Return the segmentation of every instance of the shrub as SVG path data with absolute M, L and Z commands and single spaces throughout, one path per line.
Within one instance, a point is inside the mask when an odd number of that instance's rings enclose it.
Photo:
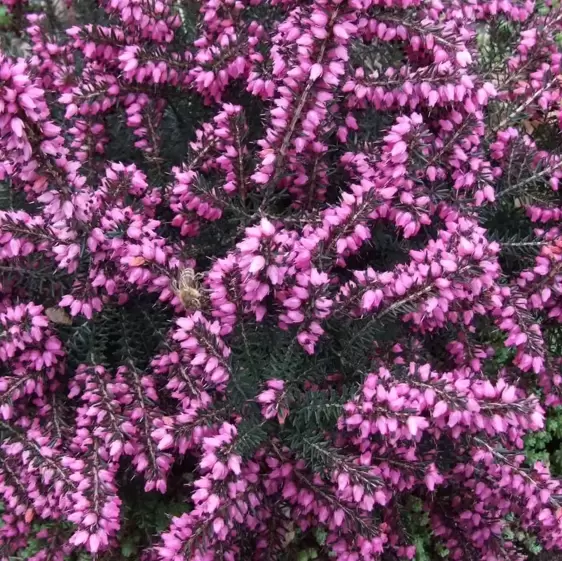
M 0 540 L 3 558 L 60 559 L 137 557 L 149 561 L 328 559 L 359 561 L 385 559 L 522 560 L 530 550 L 562 548 L 562 486 L 550 472 L 541 437 L 546 412 L 560 404 L 561 364 L 559 341 L 562 315 L 561 145 L 560 7 L 516 0 L 270 0 L 109 0 L 38 4 L 5 1 L 0 97 L 0 326 L 0 493 L 4 507 Z

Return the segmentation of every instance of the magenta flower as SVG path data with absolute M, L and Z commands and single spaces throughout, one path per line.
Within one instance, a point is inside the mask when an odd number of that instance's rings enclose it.
M 549 418 L 562 402 L 562 361 L 559 348 L 562 317 L 562 153 L 561 8 L 550 1 L 537 6 L 533 1 L 213 0 L 179 4 L 170 0 L 99 0 L 99 11 L 66 1 L 39 15 L 35 2 L 7 1 L 6 50 L 0 54 L 0 473 L 0 549 L 2 560 L 29 556 L 28 544 L 38 545 L 30 559 L 62 561 L 71 556 L 113 557 L 134 543 L 133 555 L 144 561 L 226 561 L 299 558 L 308 550 L 339 561 L 429 558 L 444 552 L 452 560 L 524 561 L 530 546 L 562 550 L 562 483 L 552 464 L 530 461 L 528 435 L 550 429 Z M 168 528 L 136 518 L 155 503 L 169 519 Z

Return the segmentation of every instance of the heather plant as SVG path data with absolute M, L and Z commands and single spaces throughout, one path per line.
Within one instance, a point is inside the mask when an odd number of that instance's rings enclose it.
M 403 559 L 521 561 L 541 549 L 562 551 L 562 481 L 554 443 L 560 438 L 562 282 L 561 48 L 562 12 L 558 5 L 516 0 L 110 0 L 69 2 L 5 0 L 0 77 L 0 497 L 2 504 L 1 559 L 64 560 L 135 558 L 150 561 L 309 560 L 369 561 Z

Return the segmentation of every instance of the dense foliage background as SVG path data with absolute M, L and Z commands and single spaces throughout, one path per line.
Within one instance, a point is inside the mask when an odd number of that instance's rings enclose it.
M 562 419 L 560 395 L 562 380 L 562 215 L 561 10 L 559 4 L 514 0 L 115 0 L 39 1 L 4 0 L 0 20 L 0 477 L 2 559 L 132 559 L 186 561 L 240 560 L 517 560 L 562 549 Z

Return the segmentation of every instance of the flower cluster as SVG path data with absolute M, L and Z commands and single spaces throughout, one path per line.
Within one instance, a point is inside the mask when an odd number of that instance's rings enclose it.
M 136 557 L 148 561 L 235 561 L 245 559 L 296 559 L 308 546 L 337 561 L 432 558 L 444 553 L 454 560 L 521 561 L 531 541 L 562 551 L 562 483 L 542 462 L 529 462 L 524 449 L 527 435 L 543 430 L 551 408 L 562 405 L 562 208 L 561 9 L 555 2 L 464 0 L 201 0 L 99 0 L 98 10 L 82 0 L 66 1 L 65 13 L 43 13 L 36 1 L 5 1 L 13 17 L 26 18 L 27 58 L 0 53 L 0 503 L 0 560 L 20 557 L 30 539 L 39 544 L 33 560 L 64 559 L 66 555 L 114 556 L 122 543 L 134 543 Z M 157 496 L 172 519 L 127 541 L 136 504 Z M 412 517 L 412 503 L 422 512 L 429 546 Z

